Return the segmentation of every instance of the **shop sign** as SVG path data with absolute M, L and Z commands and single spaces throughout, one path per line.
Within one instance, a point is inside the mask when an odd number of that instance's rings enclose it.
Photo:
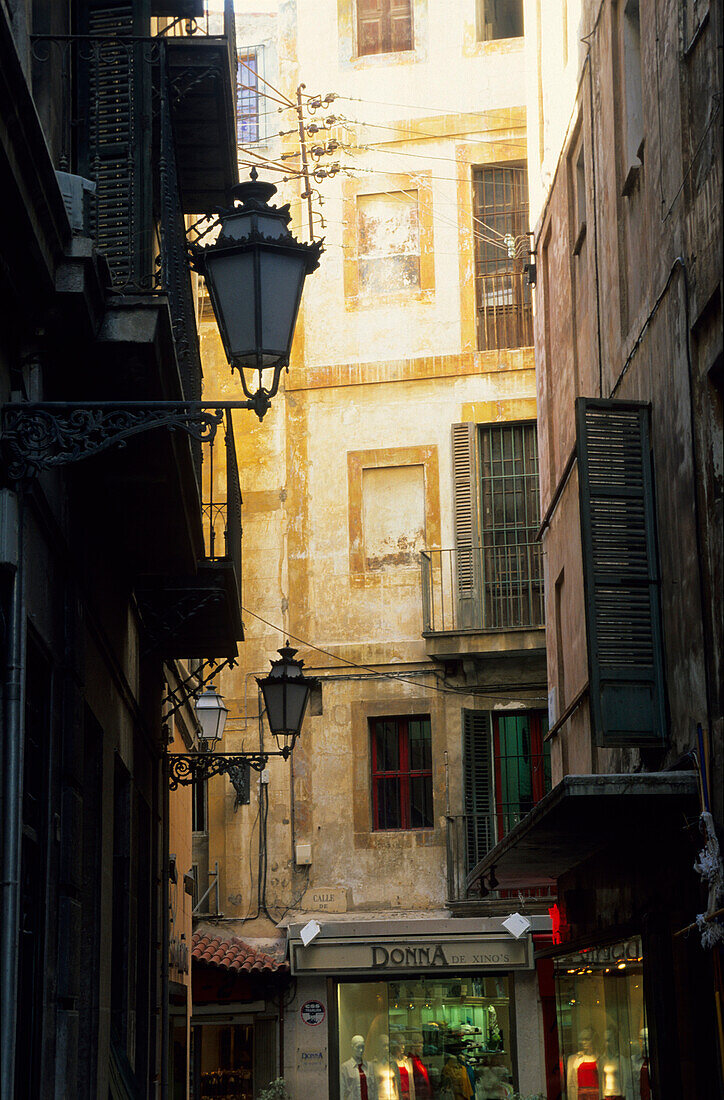
M 331 887 L 316 887 L 306 891 L 303 896 L 301 905 L 302 911 L 315 912 L 346 913 L 348 908 L 347 890 L 343 888 Z
M 590 965 L 610 967 L 628 963 L 642 962 L 642 948 L 640 936 L 629 940 L 605 946 L 588 948 L 576 953 L 582 966 Z
M 326 1010 L 324 1004 L 317 1000 L 309 1000 L 303 1004 L 300 1010 L 301 1017 L 304 1023 L 311 1026 L 318 1026 L 323 1022 L 326 1016 Z
M 518 940 L 512 938 L 462 938 L 441 936 L 435 939 L 375 940 L 315 941 L 306 948 L 299 942 L 291 942 L 292 973 L 362 973 L 384 975 L 403 973 L 441 971 L 458 972 L 490 970 L 530 969 L 532 965 L 532 941 L 528 935 Z

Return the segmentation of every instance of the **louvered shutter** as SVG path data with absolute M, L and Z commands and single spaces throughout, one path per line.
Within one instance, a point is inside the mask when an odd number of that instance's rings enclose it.
M 108 262 L 114 285 L 119 288 L 152 289 L 149 281 L 151 240 L 149 151 L 151 126 L 144 114 L 150 107 L 150 66 L 143 45 L 122 42 L 136 33 L 133 4 L 92 6 L 87 13 L 88 32 L 93 38 L 88 65 L 88 173 L 96 184 L 96 244 Z M 114 37 L 120 39 L 117 47 L 113 42 Z
M 650 456 L 648 407 L 641 404 L 579 398 L 576 403 L 581 522 L 592 723 L 597 743 L 601 746 L 656 743 L 666 740 L 666 727 L 661 627 L 651 460 Z
M 483 858 L 495 843 L 493 811 L 493 788 L 490 723 L 488 712 L 463 710 L 463 767 L 464 801 L 467 873 Z
M 477 444 L 477 427 L 473 424 L 453 424 L 452 431 L 453 505 L 455 545 L 455 579 L 457 599 L 457 624 L 461 629 L 480 625 L 481 565 L 478 495 L 479 487 Z

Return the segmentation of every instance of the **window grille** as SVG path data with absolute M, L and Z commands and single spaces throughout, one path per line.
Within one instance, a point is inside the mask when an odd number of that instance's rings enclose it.
M 531 291 L 523 271 L 527 248 L 520 247 L 521 240 L 527 240 L 528 224 L 528 196 L 527 169 L 523 167 L 494 166 L 475 170 L 473 176 L 473 204 L 475 244 L 478 344 L 479 350 L 533 346 Z
M 492 628 L 542 625 L 544 620 L 542 563 L 540 547 L 535 538 L 540 520 L 537 443 L 536 423 L 502 424 L 480 426 L 480 465 L 482 569 L 483 620 Z

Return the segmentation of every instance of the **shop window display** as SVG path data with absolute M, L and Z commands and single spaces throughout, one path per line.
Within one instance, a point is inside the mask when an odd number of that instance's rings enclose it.
M 209 1024 L 193 1028 L 192 1072 L 194 1083 L 194 1094 L 200 1100 L 252 1100 L 253 1093 L 252 1072 L 253 1046 L 253 1028 L 247 1025 L 223 1025 Z
M 338 990 L 340 1100 L 504 1100 L 513 1095 L 511 1042 L 512 1038 L 508 980 L 505 976 L 469 977 L 439 979 L 432 977 L 387 982 L 339 983 Z
M 565 1100 L 654 1100 L 649 1074 L 648 1030 L 646 1022 L 643 992 L 643 961 L 640 939 L 634 938 L 622 943 L 593 948 L 555 959 L 556 997 L 561 1067 Z

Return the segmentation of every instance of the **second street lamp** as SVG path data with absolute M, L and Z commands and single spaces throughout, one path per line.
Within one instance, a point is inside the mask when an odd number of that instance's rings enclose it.
M 211 684 L 198 699 L 195 707 L 200 729 L 199 741 L 207 747 L 202 751 L 183 754 L 171 753 L 167 756 L 169 784 L 171 791 L 220 774 L 228 774 L 236 792 L 235 809 L 250 801 L 250 769 L 262 772 L 271 757 L 289 758 L 300 732 L 310 692 L 320 684 L 316 678 L 306 677 L 303 672 L 303 661 L 295 659 L 296 650 L 287 645 L 279 649 L 280 659 L 271 661 L 272 668 L 267 677 L 258 680 L 263 696 L 269 725 L 279 747 L 275 750 L 244 751 L 232 753 L 214 752 L 213 748 L 223 735 L 228 711 L 222 697 Z

